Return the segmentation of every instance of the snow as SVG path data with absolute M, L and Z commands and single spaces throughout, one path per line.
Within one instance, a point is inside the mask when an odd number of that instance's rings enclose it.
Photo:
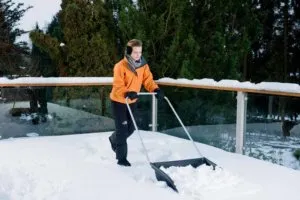
M 173 84 L 189 86 L 195 85 L 205 87 L 217 87 L 221 89 L 224 88 L 251 90 L 260 90 L 278 92 L 288 92 L 293 93 L 300 94 L 300 85 L 292 83 L 267 82 L 256 83 L 258 84 L 248 82 L 240 82 L 236 80 L 225 80 L 216 81 L 212 79 L 206 79 L 208 78 L 200 79 L 195 79 L 191 80 L 182 78 L 174 79 L 166 77 L 167 78 L 162 78 L 155 81 L 159 84 Z M 103 83 L 108 84 L 112 84 L 113 78 L 111 77 L 52 77 L 48 78 L 38 77 L 25 77 L 13 79 L 9 79 L 5 78 L 0 78 L 0 86 L 5 85 L 7 86 L 17 84 L 24 84 L 28 85 L 33 84 L 63 84 L 61 83 L 68 84 L 82 83 L 97 84 Z
M 236 80 L 224 80 L 216 81 L 212 79 L 192 79 L 194 80 L 182 79 L 162 78 L 157 81 L 157 82 L 162 84 L 166 83 L 183 84 L 187 86 L 191 85 L 195 85 L 213 87 L 218 87 L 222 88 L 226 87 L 238 89 L 239 88 L 243 89 L 258 90 L 274 91 L 279 92 L 283 92 L 300 93 L 300 85 L 298 84 L 290 83 L 268 82 L 263 82 L 255 84 L 256 83 L 246 82 L 240 82 Z
M 259 141 L 251 142 L 245 142 L 247 143 L 245 149 L 245 155 L 246 155 L 271 162 L 297 170 L 300 170 L 300 161 L 296 159 L 294 155 L 292 154 L 294 153 L 296 149 L 300 149 L 300 139 L 295 137 L 291 137 L 283 140 L 270 136 L 268 136 L 269 140 L 265 140 L 261 138 Z
M 290 77 L 296 76 L 294 77 L 300 77 L 300 73 L 296 72 L 297 73 L 290 73 Z
M 38 137 L 40 135 L 37 133 L 27 133 L 26 135 L 29 137 Z
M 218 168 L 214 171 L 210 166 L 203 165 L 196 168 L 191 167 L 193 166 L 181 167 L 172 167 L 165 169 L 166 168 L 161 169 L 166 172 L 174 180 L 177 185 L 178 190 L 183 194 L 191 196 L 195 199 L 218 199 L 221 192 L 223 199 L 230 199 L 234 197 L 240 197 L 246 195 L 251 195 L 257 193 L 261 189 L 259 185 L 252 184 L 245 181 L 240 177 L 231 172 L 224 169 Z
M 0 78 L 0 84 L 6 85 L 13 84 L 11 85 L 18 84 L 44 84 L 52 84 L 50 83 L 57 84 L 74 84 L 78 83 L 97 84 L 101 84 L 99 83 L 108 84 L 112 84 L 113 78 L 111 77 L 53 77 L 49 78 L 37 77 L 23 77 L 21 78 L 12 79 L 4 78 Z
M 190 167 L 180 168 L 168 168 L 169 174 L 174 180 L 179 190 L 178 194 L 163 183 L 156 180 L 154 172 L 148 163 L 136 131 L 128 140 L 129 148 L 128 158 L 133 167 L 122 167 L 117 165 L 108 140 L 110 132 L 100 133 L 60 136 L 51 136 L 8 139 L 0 141 L 0 200 L 38 200 L 42 199 L 46 200 L 107 199 L 149 200 L 157 199 L 174 200 L 178 199 L 185 200 L 199 199 L 204 200 L 224 199 L 263 200 L 269 199 L 276 200 L 299 198 L 298 189 L 300 176 L 300 172 L 295 170 L 245 156 L 227 152 L 213 147 L 198 143 L 197 146 L 203 155 L 218 165 L 214 172 L 210 167 L 202 166 L 195 169 Z M 140 131 L 151 161 L 154 162 L 195 158 L 199 156 L 189 141 L 155 132 Z

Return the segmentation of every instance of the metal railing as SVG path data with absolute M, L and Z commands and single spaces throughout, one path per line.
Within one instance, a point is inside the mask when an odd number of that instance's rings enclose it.
M 247 101 L 247 94 L 249 93 L 273 95 L 279 96 L 300 97 L 300 85 L 287 83 L 276 83 L 277 87 L 278 88 L 270 87 L 273 83 L 272 82 L 255 84 L 247 82 L 243 82 L 233 81 L 229 82 L 223 81 L 216 82 L 210 79 L 195 80 L 179 79 L 175 80 L 175 79 L 164 78 L 156 81 L 159 85 L 163 86 L 182 87 L 202 89 L 224 91 L 228 91 L 237 92 L 236 126 L 236 153 L 243 153 L 244 137 L 246 130 Z M 36 77 L 38 78 L 30 77 L 13 79 L 0 78 L 0 87 L 21 87 L 54 86 L 58 87 L 73 86 L 108 86 L 112 85 L 113 79 L 112 77 L 70 77 L 48 78 Z M 152 94 L 152 131 L 157 131 L 157 102 Z M 290 88 L 287 92 L 286 88 Z

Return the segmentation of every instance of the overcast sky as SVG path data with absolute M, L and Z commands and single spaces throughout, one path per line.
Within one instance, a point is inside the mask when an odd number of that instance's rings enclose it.
M 24 3 L 25 6 L 33 6 L 33 8 L 32 8 L 26 12 L 24 16 L 19 23 L 19 27 L 27 31 L 28 30 L 32 30 L 35 26 L 36 23 L 38 23 L 41 29 L 42 28 L 43 29 L 51 22 L 52 18 L 60 9 L 61 0 L 13 0 L 14 2 L 19 3 Z M 27 34 L 17 39 L 19 40 L 25 40 L 29 42 L 28 34 Z

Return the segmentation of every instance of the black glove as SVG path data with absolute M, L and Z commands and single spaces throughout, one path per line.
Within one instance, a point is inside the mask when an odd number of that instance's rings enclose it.
M 130 91 L 125 93 L 125 98 L 127 98 L 127 97 L 131 100 L 139 98 L 138 97 L 138 96 L 137 92 L 133 91 Z
M 153 91 L 157 94 L 155 94 L 156 98 L 160 100 L 164 98 L 165 95 L 164 94 L 163 90 L 162 90 L 159 88 L 158 88 Z

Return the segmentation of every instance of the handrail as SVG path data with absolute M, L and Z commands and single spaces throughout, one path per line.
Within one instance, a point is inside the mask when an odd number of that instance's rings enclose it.
M 113 77 L 46 77 L 48 78 L 42 77 L 22 77 L 20 78 L 10 79 L 4 78 L 0 78 L 0 87 L 43 87 L 41 86 L 51 87 L 56 86 L 56 87 L 77 86 L 95 86 L 108 85 L 112 85 L 113 81 Z
M 264 82 L 256 84 L 248 82 L 241 82 L 233 80 L 222 80 L 217 82 L 212 79 L 189 80 L 185 79 L 177 79 L 163 78 L 156 81 L 157 84 L 164 86 L 168 86 L 183 87 L 204 89 L 225 91 L 229 91 L 251 93 L 263 94 L 283 96 L 300 97 L 300 84 L 285 83 L 269 82 Z M 6 78 L 0 78 L 0 87 L 30 87 L 53 86 L 61 87 L 74 86 L 108 86 L 113 84 L 113 77 L 52 77 L 48 78 L 38 77 L 23 77 L 10 80 Z M 274 83 L 281 87 L 275 88 L 269 86 Z M 289 88 L 289 91 L 286 91 L 286 88 Z
M 247 93 L 252 93 L 272 95 L 281 96 L 300 97 L 300 84 L 284 83 L 264 82 L 258 84 L 247 82 L 240 82 L 236 80 L 222 80 L 217 82 L 212 79 L 205 79 L 195 80 L 163 78 L 156 81 L 157 84 L 167 86 L 194 88 L 237 92 L 237 98 L 236 141 L 236 153 L 243 153 L 243 139 L 245 134 L 246 128 L 247 97 Z M 67 87 L 72 86 L 111 86 L 113 83 L 113 77 L 53 77 L 49 78 L 37 77 L 24 77 L 22 78 L 9 79 L 5 78 L 0 78 L 0 89 L 4 87 L 36 87 L 59 86 L 63 86 Z M 157 118 L 157 107 L 153 105 L 153 113 L 152 122 L 153 130 L 156 130 Z M 152 104 L 155 105 L 155 100 Z
M 300 84 L 290 83 L 266 82 L 256 83 L 258 84 L 247 82 L 240 82 L 236 80 L 222 80 L 217 82 L 212 79 L 202 79 L 198 80 L 196 79 L 192 80 L 182 79 L 178 79 L 164 78 L 157 81 L 157 84 L 166 86 L 181 87 L 193 88 L 204 89 L 216 90 L 227 91 L 231 91 L 249 93 L 266 94 L 270 95 L 287 96 L 296 97 L 300 97 Z M 274 88 L 274 84 L 276 84 L 277 88 Z M 290 88 L 288 92 L 286 88 Z
M 214 90 L 226 91 L 243 92 L 248 93 L 265 94 L 279 96 L 285 96 L 296 97 L 300 97 L 300 90 L 298 94 L 298 92 L 288 92 L 278 91 L 268 90 L 250 89 L 245 88 L 227 87 L 214 86 L 202 85 L 184 84 L 168 83 L 164 83 L 158 82 L 159 85 L 166 86 L 180 87 L 193 88 L 203 89 Z

